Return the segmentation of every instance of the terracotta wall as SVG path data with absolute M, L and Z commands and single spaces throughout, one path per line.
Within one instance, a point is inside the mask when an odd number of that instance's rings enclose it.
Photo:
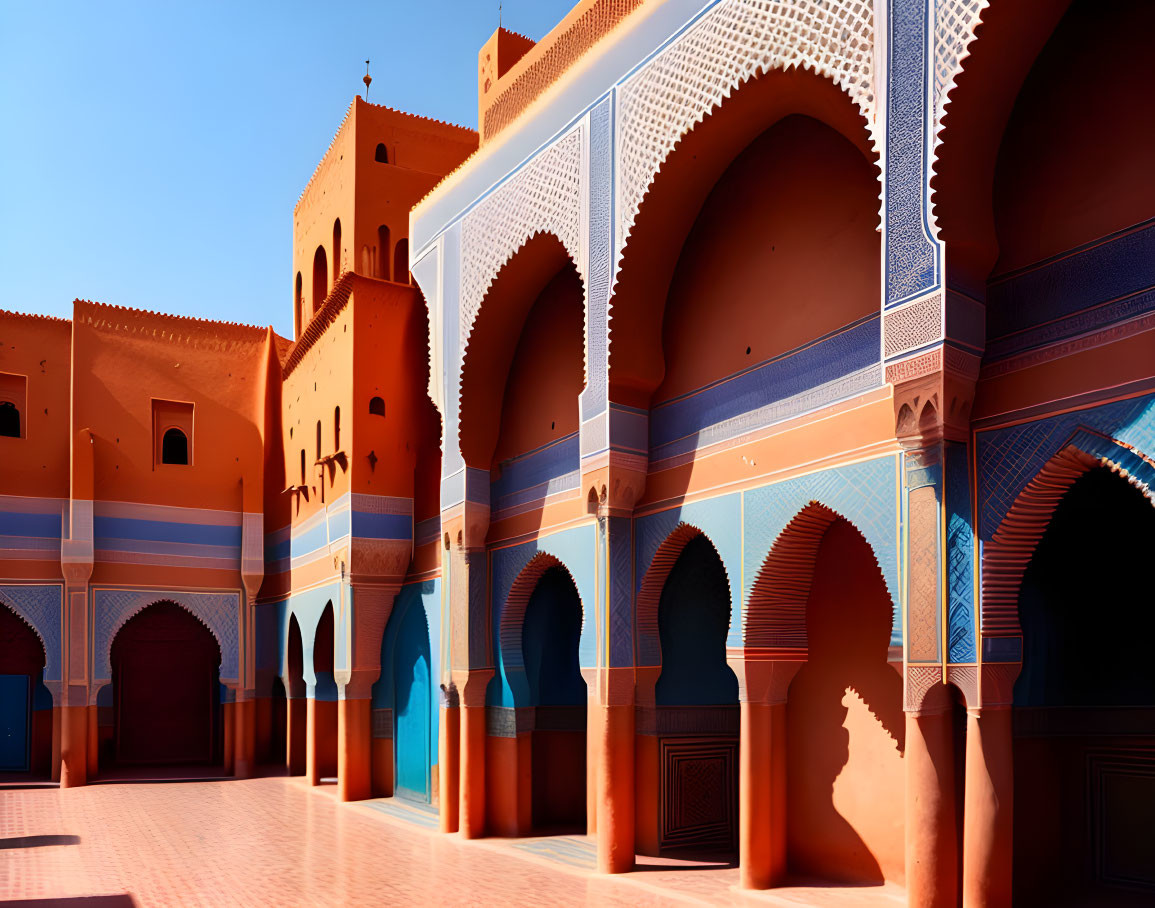
M 26 377 L 26 404 L 21 414 L 23 439 L 0 437 L 0 456 L 5 464 L 5 492 L 33 497 L 68 497 L 70 444 L 69 440 L 71 324 L 65 320 L 0 312 L 0 327 L 3 333 L 3 343 L 0 347 L 0 372 Z
M 876 310 L 879 298 L 879 237 L 876 231 L 878 185 L 871 166 L 853 144 L 832 129 L 809 117 L 789 116 L 762 134 L 733 161 L 710 192 L 682 249 L 670 289 L 662 326 L 666 376 L 654 394 L 655 403 L 668 400 L 806 343 Z
M 826 878 L 861 882 L 902 881 L 904 877 L 904 773 L 905 719 L 902 709 L 902 680 L 886 660 L 893 612 L 880 571 L 866 542 L 848 522 L 839 519 L 825 534 L 819 549 L 807 613 L 809 660 L 791 683 L 787 706 L 788 862 L 793 872 Z
M 576 271 L 571 265 L 562 270 L 541 292 L 525 320 L 505 384 L 499 435 L 493 455 L 495 468 L 503 460 L 528 452 L 579 430 L 579 397 L 584 386 L 584 290 Z
M 1155 144 L 1155 105 L 1146 86 L 1148 37 L 1155 28 L 1155 6 L 1143 0 L 1124 0 L 1106 5 L 1092 0 L 1073 3 L 1035 63 L 1021 89 L 1001 143 L 994 178 L 994 209 L 999 251 L 995 274 L 1009 272 L 1155 216 L 1155 180 L 1151 179 L 1152 151 Z

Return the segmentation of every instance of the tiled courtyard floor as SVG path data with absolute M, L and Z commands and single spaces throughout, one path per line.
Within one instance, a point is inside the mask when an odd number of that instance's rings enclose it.
M 467 842 L 437 833 L 431 816 L 384 800 L 344 806 L 335 801 L 333 786 L 310 789 L 297 779 L 264 778 L 251 780 L 145 784 L 99 784 L 79 789 L 0 789 L 0 902 L 71 905 L 98 908 L 149 906 L 518 905 L 805 904 L 890 906 L 903 903 L 903 891 L 892 887 L 849 889 L 794 888 L 749 895 L 736 891 L 737 869 L 643 859 L 638 872 L 611 878 L 591 874 L 593 844 L 583 837 Z

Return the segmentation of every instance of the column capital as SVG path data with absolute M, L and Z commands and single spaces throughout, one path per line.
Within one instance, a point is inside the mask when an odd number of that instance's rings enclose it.
M 773 705 L 786 703 L 789 686 L 798 672 L 806 663 L 807 657 L 805 652 L 783 654 L 758 651 L 753 649 L 744 649 L 728 655 L 728 663 L 738 679 L 740 702 Z

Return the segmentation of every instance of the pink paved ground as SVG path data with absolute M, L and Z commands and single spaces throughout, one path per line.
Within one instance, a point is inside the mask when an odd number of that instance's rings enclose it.
M 644 869 L 618 877 L 599 877 L 582 866 L 593 851 L 587 839 L 464 841 L 432 831 L 430 816 L 383 802 L 340 805 L 331 786 L 310 790 L 297 779 L 267 778 L 243 781 L 97 785 L 65 791 L 53 789 L 0 790 L 0 900 L 69 899 L 97 896 L 122 896 L 102 903 L 110 908 L 131 905 L 229 906 L 438 905 L 588 905 L 735 904 L 890 906 L 904 903 L 904 891 L 891 886 L 854 889 L 793 888 L 755 894 L 738 893 L 736 869 L 643 859 Z M 97 908 L 101 901 L 72 903 Z

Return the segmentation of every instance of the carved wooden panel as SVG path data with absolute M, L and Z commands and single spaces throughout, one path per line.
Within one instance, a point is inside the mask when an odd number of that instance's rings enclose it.
M 1155 749 L 1114 750 L 1088 754 L 1090 818 L 1094 868 L 1094 882 L 1103 886 L 1132 890 L 1150 897 L 1155 896 L 1155 838 L 1151 830 L 1151 817 L 1155 815 Z
M 737 839 L 737 738 L 663 738 L 660 743 L 661 765 L 660 848 L 668 849 L 734 850 Z

